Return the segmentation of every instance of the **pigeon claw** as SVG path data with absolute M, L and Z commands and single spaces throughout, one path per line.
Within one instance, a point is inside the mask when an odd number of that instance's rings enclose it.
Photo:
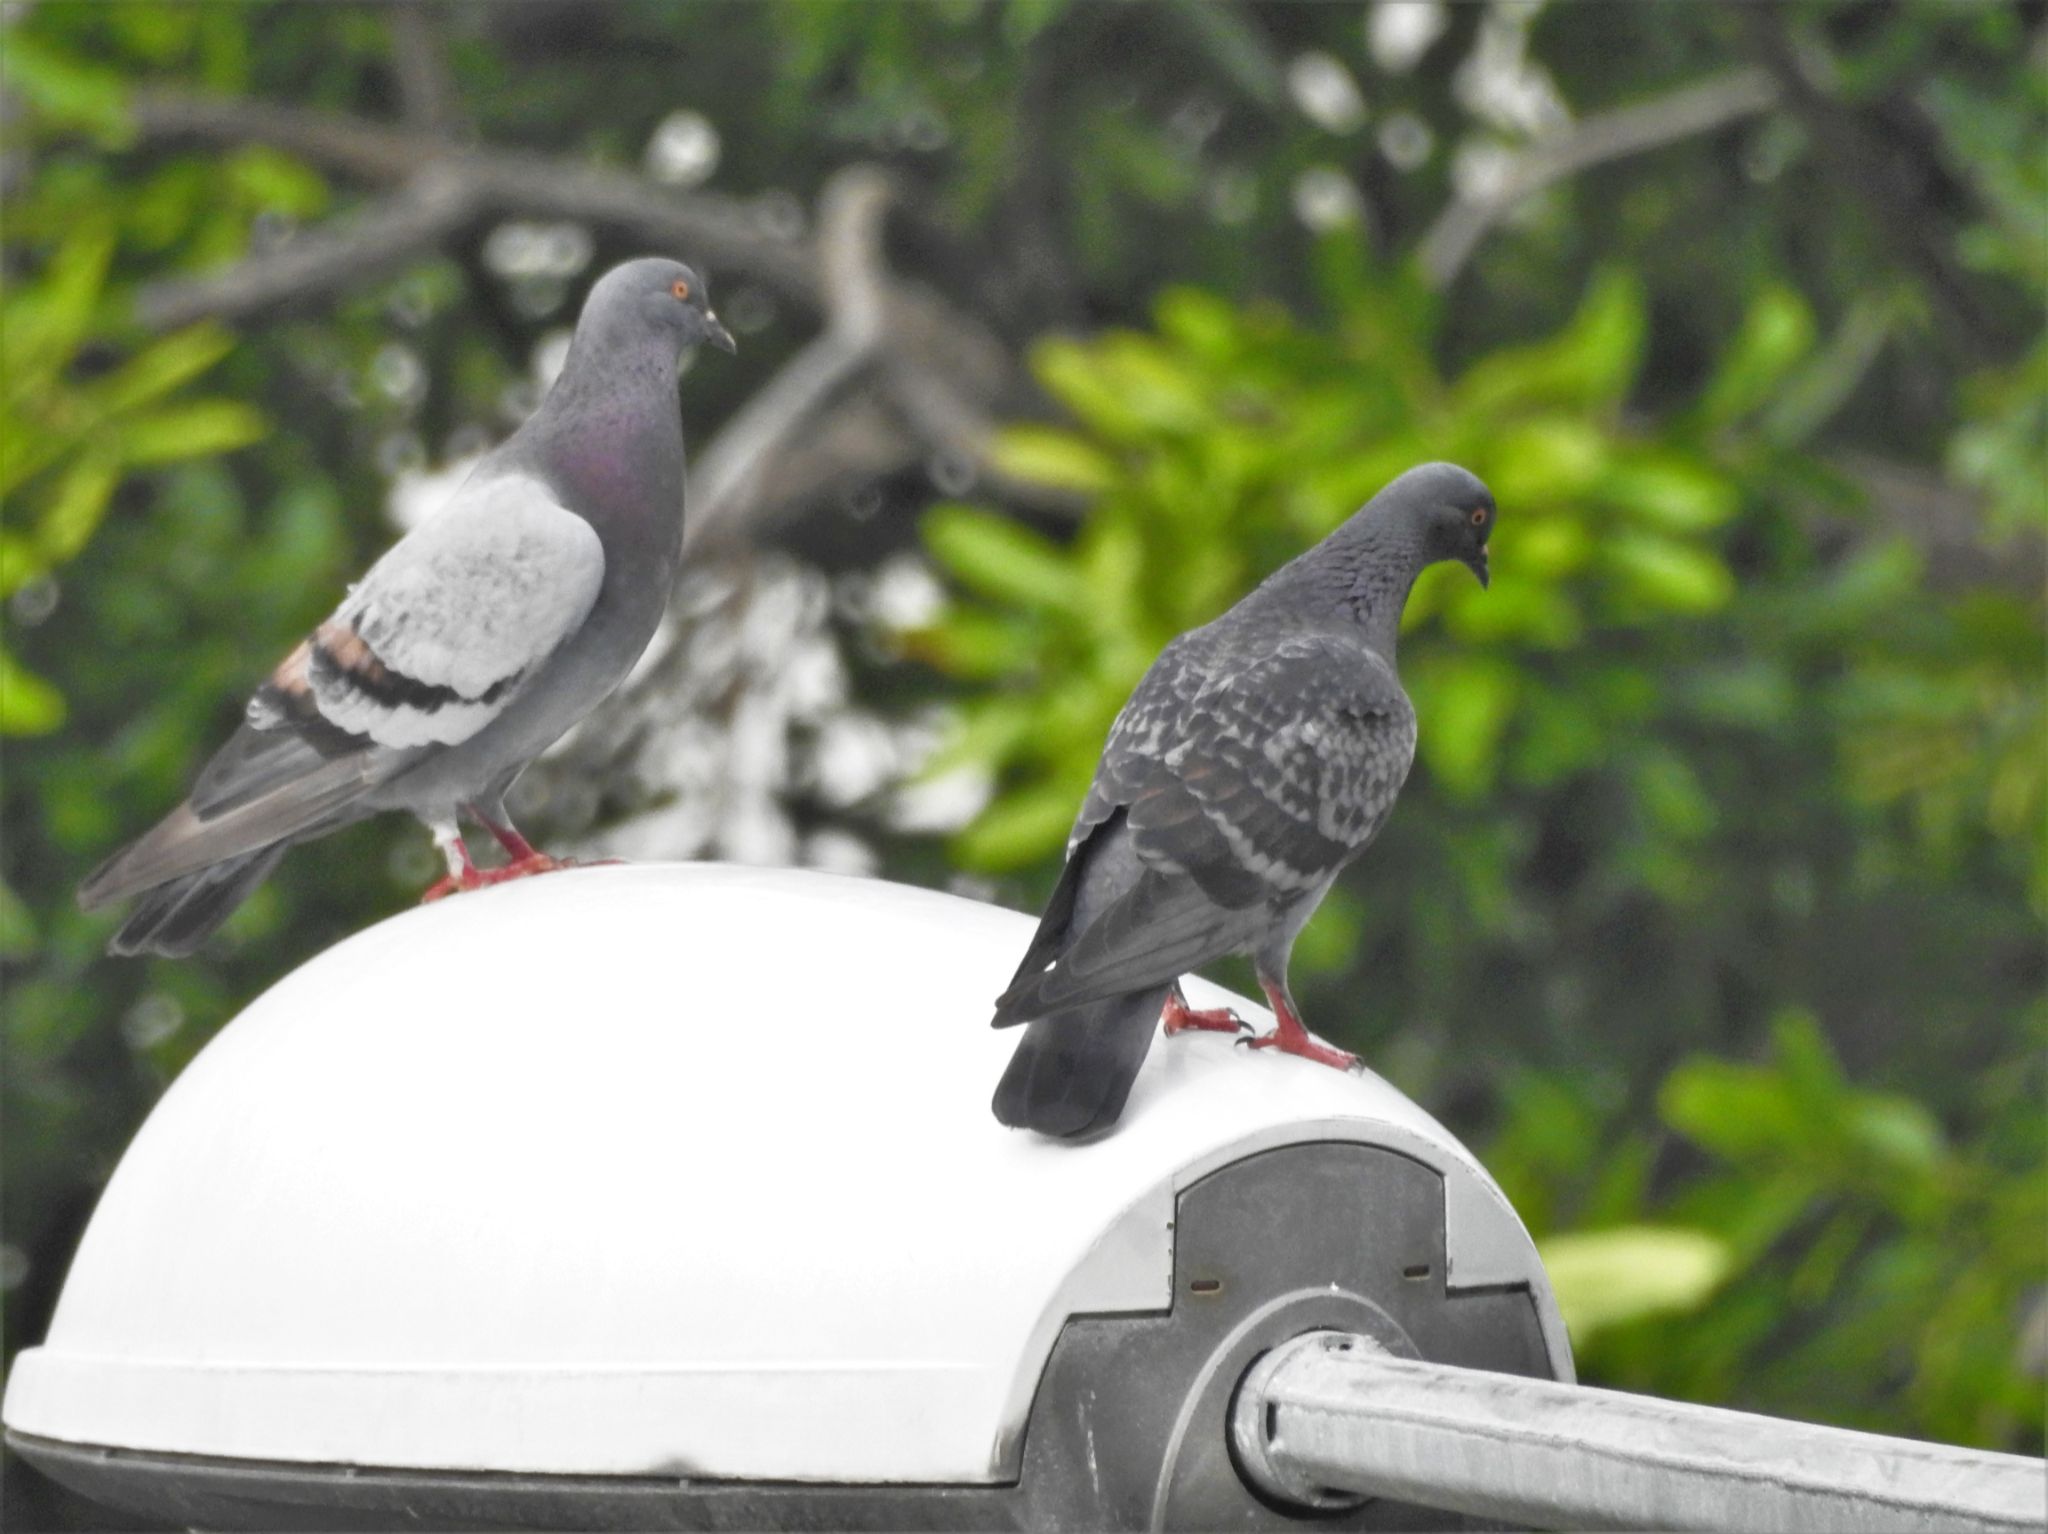
M 1261 975 L 1261 982 L 1276 1017 L 1276 1027 L 1270 1034 L 1237 1041 L 1251 1049 L 1275 1049 L 1282 1053 L 1301 1057 L 1340 1071 L 1363 1070 L 1357 1055 L 1322 1043 L 1311 1035 L 1301 1022 L 1282 983 L 1276 983 Z
M 1282 1029 L 1276 1029 L 1274 1033 L 1252 1038 L 1241 1038 L 1237 1042 L 1252 1050 L 1273 1049 L 1285 1054 L 1295 1055 L 1341 1071 L 1362 1071 L 1362 1064 L 1355 1054 L 1320 1043 L 1304 1032 L 1294 1037 Z
M 573 868 L 618 865 L 622 859 L 604 859 L 588 861 L 555 857 L 533 850 L 526 855 L 498 868 L 482 870 L 467 867 L 461 876 L 444 877 L 426 890 L 421 897 L 421 904 L 433 903 L 452 894 L 470 891 L 535 875 Z
M 600 865 L 567 858 L 557 858 L 535 850 L 500 867 L 480 872 L 477 876 L 478 887 L 503 883 L 535 875 L 579 867 Z M 617 863 L 616 858 L 600 861 L 607 864 Z
M 1162 1011 L 1161 1020 L 1164 1034 L 1169 1037 L 1185 1031 L 1209 1031 L 1242 1034 L 1250 1032 L 1250 1026 L 1230 1008 L 1190 1009 L 1180 989 L 1176 987 L 1170 992 Z

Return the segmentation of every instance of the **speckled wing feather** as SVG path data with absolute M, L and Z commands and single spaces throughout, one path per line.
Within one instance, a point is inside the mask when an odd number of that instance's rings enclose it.
M 1177 642 L 1161 655 L 1116 722 L 1075 831 L 1081 841 L 1122 809 L 1144 875 L 1059 957 L 1057 966 L 1033 987 L 1032 1008 L 1073 1006 L 1169 978 L 1215 954 L 1200 951 L 1231 924 L 1224 914 L 1318 893 L 1341 868 L 1365 849 L 1390 813 L 1413 758 L 1416 717 L 1390 665 L 1353 633 L 1318 630 L 1287 635 L 1248 660 L 1207 663 L 1197 643 Z

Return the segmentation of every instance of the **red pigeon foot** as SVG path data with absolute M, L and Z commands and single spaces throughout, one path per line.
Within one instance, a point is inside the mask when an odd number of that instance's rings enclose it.
M 501 802 L 494 815 L 480 804 L 467 805 L 470 815 L 497 840 L 510 860 L 506 867 L 487 877 L 485 882 L 502 882 L 506 879 L 571 867 L 612 866 L 622 863 L 621 859 L 580 860 L 565 858 L 557 859 L 541 852 L 524 837 L 504 814 Z
M 421 904 L 432 903 L 455 893 L 469 891 L 539 874 L 574 868 L 621 865 L 624 859 L 581 860 L 555 857 L 535 851 L 500 868 L 481 870 L 470 867 L 462 877 L 445 877 L 428 888 L 421 897 Z
M 1283 996 L 1270 986 L 1265 988 L 1278 1022 L 1274 1032 L 1259 1037 L 1239 1040 L 1240 1044 L 1252 1049 L 1276 1049 L 1282 1053 L 1296 1055 L 1345 1072 L 1361 1067 L 1356 1055 L 1319 1042 L 1305 1029 Z
M 457 892 L 478 887 L 474 882 L 459 882 L 454 876 L 447 876 L 429 886 L 422 894 L 420 901 L 422 905 L 436 902 Z
M 463 842 L 451 826 L 436 832 L 436 839 L 448 863 L 449 874 L 423 891 L 421 905 L 435 902 L 457 892 L 480 888 L 484 877 L 475 867 Z
M 587 861 L 570 858 L 559 858 L 537 851 L 532 851 L 501 867 L 481 872 L 478 876 L 480 885 L 494 885 L 529 876 L 567 869 L 602 866 L 616 866 L 624 861 L 619 859 L 604 859 Z
M 556 858 L 537 851 L 531 851 L 527 855 L 517 858 L 503 866 L 484 871 L 478 876 L 481 885 L 494 885 L 534 875 L 556 871 L 575 866 L 573 860 Z
M 1248 1025 L 1231 1008 L 1190 1009 L 1181 990 L 1176 986 L 1169 994 L 1161 1015 L 1163 1030 L 1167 1037 L 1188 1030 L 1236 1033 L 1244 1031 Z

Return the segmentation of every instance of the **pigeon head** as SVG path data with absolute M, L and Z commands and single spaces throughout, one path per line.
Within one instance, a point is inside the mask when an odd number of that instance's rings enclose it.
M 737 350 L 732 336 L 710 308 L 708 284 L 687 265 L 663 258 L 640 258 L 614 267 L 592 287 L 584 308 L 581 325 L 613 332 L 642 332 L 672 337 L 678 354 L 686 348 L 706 341 L 729 354 Z
M 1489 585 L 1488 542 L 1497 514 L 1494 498 L 1485 484 L 1470 472 L 1450 463 L 1432 463 L 1412 469 L 1391 482 L 1375 499 L 1379 515 L 1404 520 L 1418 537 L 1424 561 L 1458 560 L 1471 569 L 1483 587 Z
M 1399 475 L 1327 537 L 1262 582 L 1256 603 L 1248 597 L 1238 610 L 1282 608 L 1315 616 L 1345 615 L 1364 628 L 1369 646 L 1390 662 L 1394 656 L 1402 613 L 1413 585 L 1425 566 L 1452 559 L 1465 564 L 1484 585 L 1489 581 L 1488 542 L 1496 517 L 1495 500 L 1485 484 L 1470 472 L 1450 463 L 1431 463 Z

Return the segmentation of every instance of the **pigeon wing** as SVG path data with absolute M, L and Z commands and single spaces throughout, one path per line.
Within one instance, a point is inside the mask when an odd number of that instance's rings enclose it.
M 562 507 L 538 480 L 509 475 L 468 489 L 391 550 L 307 642 L 302 671 L 280 678 L 288 691 L 299 682 L 325 724 L 391 748 L 459 744 L 499 716 L 544 659 L 583 622 L 595 601 L 604 573 L 604 553 L 589 522 Z M 261 693 L 251 709 L 252 722 L 266 703 Z
M 431 750 L 464 742 L 504 712 L 550 653 L 581 625 L 594 603 L 605 569 L 597 533 L 532 477 L 512 475 L 469 486 L 389 551 L 320 627 L 288 656 L 251 698 L 242 726 L 206 765 L 185 805 L 86 880 L 79 897 L 89 908 L 290 836 L 347 812 L 351 803 Z
M 1070 945 L 1039 987 L 1039 1006 L 1072 1006 L 1171 978 L 1222 951 L 1264 907 L 1318 891 L 1369 844 L 1389 814 L 1412 761 L 1416 718 L 1391 666 L 1355 635 L 1315 632 L 1288 636 L 1245 664 L 1221 670 L 1166 654 L 1147 677 L 1114 728 L 1082 818 L 1123 809 L 1144 874 Z

